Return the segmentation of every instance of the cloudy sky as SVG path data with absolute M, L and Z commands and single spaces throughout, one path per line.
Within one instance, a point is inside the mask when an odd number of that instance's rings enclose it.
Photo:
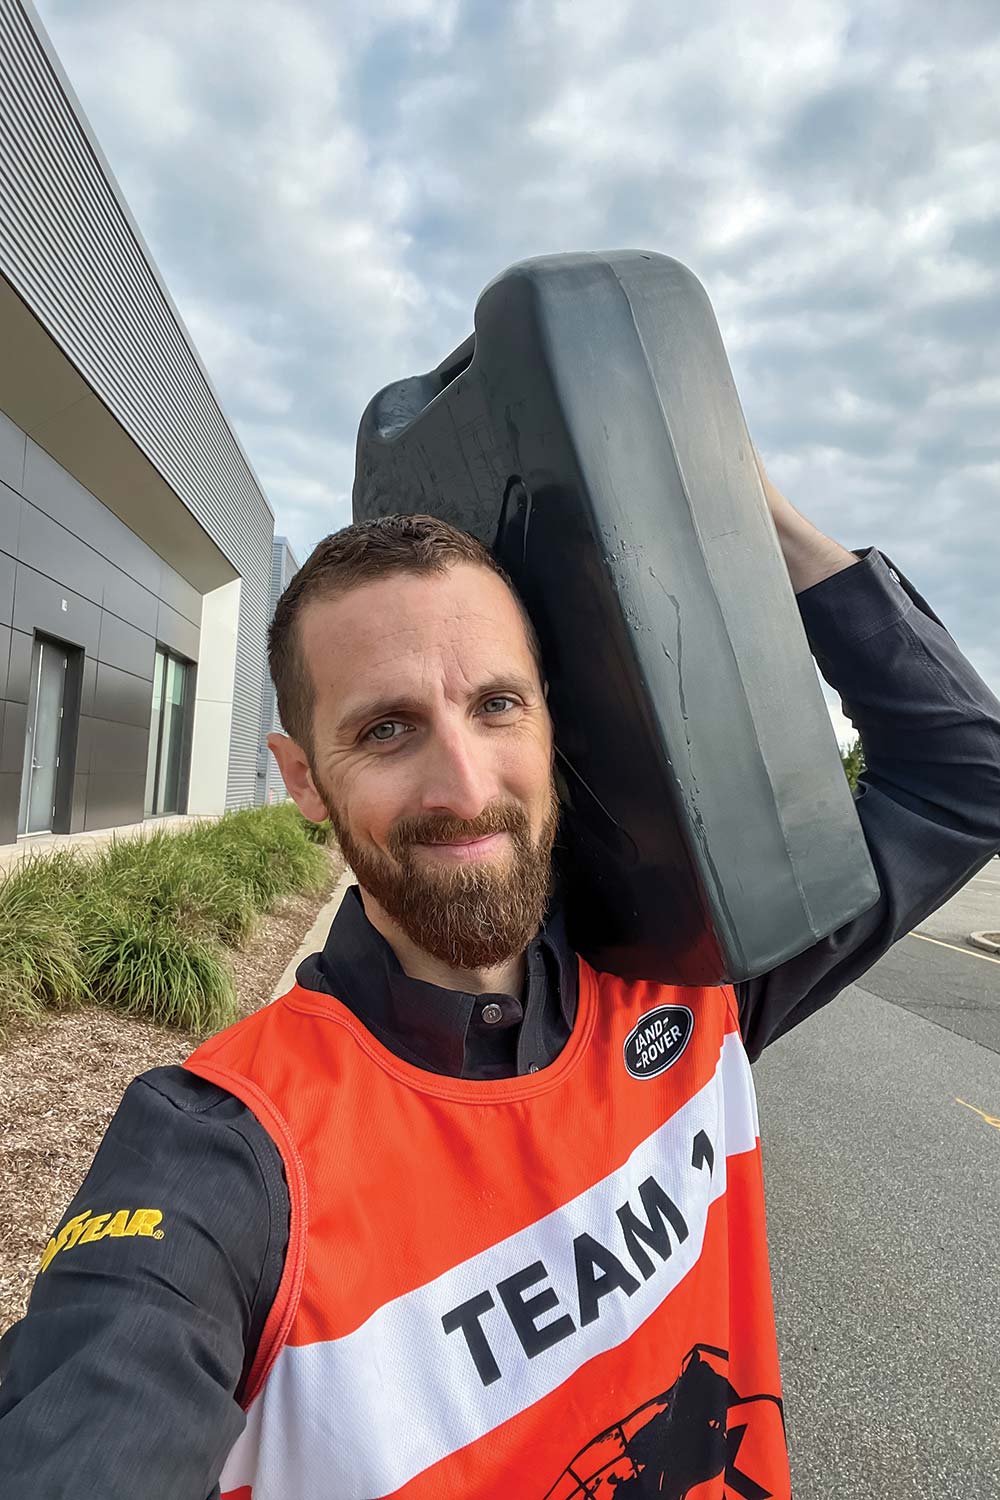
M 993 689 L 1000 692 L 1000 17 L 995 0 L 881 0 L 877 6 L 831 0 L 701 0 L 697 3 L 617 0 L 214 0 L 171 7 L 158 0 L 37 0 L 39 11 L 285 533 L 302 560 L 317 538 L 347 522 L 359 412 L 381 384 L 434 366 L 471 331 L 475 296 L 498 269 L 530 255 L 573 249 L 652 248 L 684 260 L 705 284 L 719 320 L 751 430 L 776 480 L 800 509 L 846 546 L 884 549 L 927 597 Z

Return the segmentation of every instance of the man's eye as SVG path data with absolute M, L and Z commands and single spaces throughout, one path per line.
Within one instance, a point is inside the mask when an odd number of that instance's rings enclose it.
M 387 743 L 397 737 L 391 733 L 384 736 L 378 732 L 385 729 L 391 730 L 396 727 L 400 727 L 400 721 L 384 721 L 372 727 L 365 735 L 365 739 L 372 739 L 378 743 Z

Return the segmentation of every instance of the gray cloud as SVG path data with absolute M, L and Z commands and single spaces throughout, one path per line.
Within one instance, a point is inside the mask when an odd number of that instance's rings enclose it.
M 834 0 L 707 1 L 694 9 L 589 0 L 526 0 L 489 4 L 372 0 L 365 6 L 262 0 L 175 9 L 141 0 L 40 0 L 40 11 L 233 421 L 298 552 L 348 519 L 356 422 L 370 394 L 387 381 L 434 365 L 470 331 L 475 295 L 500 268 L 524 256 L 572 248 L 655 247 L 690 264 L 710 291 L 754 437 L 792 499 L 823 528 L 850 546 L 879 545 L 916 581 L 995 689 L 1000 687 L 996 608 L 1000 282 L 1000 28 L 992 0 L 968 0 L 949 11 L 924 0 L 893 0 L 876 8 Z

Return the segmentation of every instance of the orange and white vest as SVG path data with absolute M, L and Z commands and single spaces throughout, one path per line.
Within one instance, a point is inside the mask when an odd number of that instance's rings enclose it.
M 387 1496 L 418 1500 L 763 1500 L 790 1496 L 767 1249 L 756 1105 L 732 988 L 681 989 L 598 974 L 580 959 L 579 1007 L 572 1036 L 556 1062 L 534 1075 L 473 1082 L 431 1074 L 393 1056 L 338 1000 L 300 987 L 196 1049 L 186 1067 L 243 1099 L 272 1136 L 283 1158 L 291 1202 L 290 1240 L 282 1280 L 247 1383 L 246 1426 L 226 1460 L 220 1487 L 228 1500 L 371 1500 Z

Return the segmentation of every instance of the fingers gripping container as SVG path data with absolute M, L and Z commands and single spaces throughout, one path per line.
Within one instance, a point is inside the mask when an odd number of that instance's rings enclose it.
M 728 361 L 707 295 L 690 270 L 663 255 L 623 252 L 550 256 L 517 263 L 490 283 L 477 301 L 474 333 L 433 372 L 394 383 L 373 398 L 361 421 L 353 502 L 356 521 L 392 513 L 431 513 L 478 537 L 510 573 L 539 631 L 556 739 L 557 782 L 564 811 L 557 850 L 573 944 L 594 967 L 628 978 L 704 986 L 757 976 L 808 947 L 875 903 L 878 888 L 763 491 Z

